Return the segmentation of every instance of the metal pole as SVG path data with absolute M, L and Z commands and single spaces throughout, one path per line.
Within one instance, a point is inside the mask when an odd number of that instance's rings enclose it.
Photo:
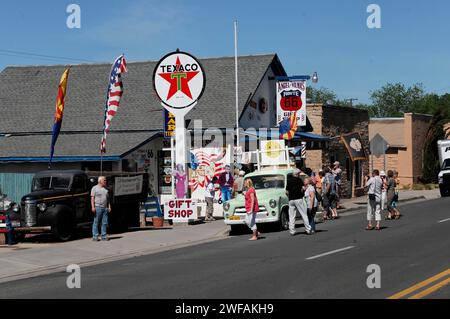
M 235 20 L 234 23 L 234 30 L 235 50 L 235 100 L 236 106 L 235 104 L 236 112 L 236 136 L 237 138 L 236 143 L 236 147 L 239 147 L 239 141 L 240 143 L 239 136 L 239 117 L 238 104 L 239 106 L 238 97 L 238 71 L 237 44 L 237 20 Z
M 173 175 L 175 169 L 175 165 L 174 146 L 174 140 L 173 135 L 170 139 L 170 143 L 171 161 L 171 171 Z M 174 198 L 175 196 L 175 178 L 172 174 L 171 181 L 171 193 Z

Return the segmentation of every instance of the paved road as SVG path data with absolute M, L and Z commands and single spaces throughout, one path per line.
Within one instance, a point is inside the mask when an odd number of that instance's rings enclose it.
M 411 289 L 404 297 L 410 297 L 432 288 L 423 298 L 450 298 L 450 284 L 433 292 L 433 287 L 450 278 L 450 274 L 441 273 L 450 269 L 450 198 L 447 198 L 401 206 L 404 217 L 397 221 L 383 221 L 385 228 L 380 231 L 365 231 L 365 214 L 357 214 L 317 225 L 319 232 L 313 236 L 302 234 L 292 237 L 286 232 L 270 232 L 264 234 L 265 238 L 256 242 L 248 241 L 249 235 L 245 234 L 228 239 L 186 248 L 83 268 L 81 289 L 67 289 L 66 284 L 67 273 L 60 273 L 2 284 L 0 297 L 23 298 L 250 298 L 387 298 L 436 275 L 435 280 Z M 381 288 L 369 289 L 365 283 L 369 274 L 365 271 L 370 264 L 379 264 L 381 271 Z

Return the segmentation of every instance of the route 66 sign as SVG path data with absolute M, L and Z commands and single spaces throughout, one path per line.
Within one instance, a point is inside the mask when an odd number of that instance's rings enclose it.
M 204 91 L 206 80 L 204 71 L 200 63 L 196 58 L 189 54 L 181 51 L 177 51 L 168 54 L 161 59 L 157 64 L 154 71 L 153 78 L 154 88 L 165 109 L 174 114 L 182 110 L 186 112 L 193 108 L 202 95 Z
M 280 123 L 284 119 L 290 117 L 293 112 L 297 112 L 297 126 L 306 126 L 306 81 L 278 81 L 276 84 L 276 92 L 277 114 L 277 123 Z

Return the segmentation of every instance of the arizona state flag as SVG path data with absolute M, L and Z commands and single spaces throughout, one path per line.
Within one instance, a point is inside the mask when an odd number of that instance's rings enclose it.
M 56 110 L 54 116 L 54 122 L 52 130 L 52 136 L 49 165 L 51 165 L 53 157 L 54 152 L 54 148 L 60 132 L 62 123 L 65 103 L 65 99 L 67 87 L 67 83 L 70 70 L 70 67 L 65 70 L 60 80 L 60 83 L 58 89 L 58 93 L 56 103 Z
M 297 112 L 292 112 L 290 116 L 285 118 L 280 122 L 279 126 L 280 138 L 282 138 L 286 140 L 291 140 L 294 136 L 297 130 Z

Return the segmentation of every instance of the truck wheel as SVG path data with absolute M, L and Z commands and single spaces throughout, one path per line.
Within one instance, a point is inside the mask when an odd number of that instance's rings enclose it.
M 284 230 L 288 230 L 289 228 L 289 216 L 288 211 L 287 209 L 283 209 L 280 214 L 280 218 L 278 224 L 279 222 L 279 229 L 283 231 Z
M 64 211 L 60 211 L 57 215 L 56 220 L 56 224 L 52 227 L 52 231 L 54 235 L 58 240 L 63 241 L 67 241 L 71 239 L 73 234 L 74 229 L 74 225 L 72 217 L 70 212 Z

